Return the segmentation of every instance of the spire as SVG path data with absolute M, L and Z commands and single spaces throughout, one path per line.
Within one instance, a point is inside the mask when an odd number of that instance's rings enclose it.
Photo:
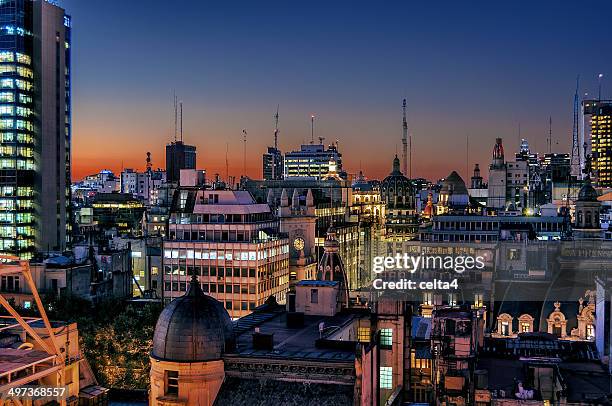
M 292 197 L 292 207 L 295 208 L 299 208 L 299 196 L 297 188 L 294 188 L 293 194 Z
M 393 162 L 393 166 L 392 173 L 395 174 L 401 174 L 400 167 L 400 160 L 396 154 L 394 159 Z
M 309 207 L 313 207 L 314 205 L 314 199 L 313 194 L 311 189 L 308 189 L 307 195 L 306 198 L 306 205 Z
M 274 196 L 273 189 L 269 189 L 267 196 L 267 204 L 271 206 L 274 205 Z
M 287 194 L 286 189 L 283 189 L 281 195 L 281 207 L 288 207 L 289 205 L 288 195 Z

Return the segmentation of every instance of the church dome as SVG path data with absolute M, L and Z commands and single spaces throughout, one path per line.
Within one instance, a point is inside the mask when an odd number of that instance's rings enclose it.
M 220 302 L 204 293 L 196 277 L 194 276 L 185 295 L 174 300 L 164 308 L 158 319 L 154 332 L 152 357 L 157 359 L 178 362 L 198 362 L 219 360 L 224 352 L 233 350 L 235 345 L 232 321 Z
M 415 209 L 414 192 L 412 183 L 408 178 L 404 176 L 400 170 L 400 161 L 396 154 L 393 163 L 393 167 L 392 171 L 382 182 L 380 188 L 381 196 L 388 206 L 394 208 L 400 208 Z
M 587 202 L 597 202 L 598 196 L 598 194 L 591 184 L 590 179 L 587 179 L 586 183 L 585 184 L 580 190 L 578 196 L 578 201 Z

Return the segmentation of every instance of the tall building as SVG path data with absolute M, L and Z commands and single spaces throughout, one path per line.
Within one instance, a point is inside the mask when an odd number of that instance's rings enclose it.
M 70 47 L 71 41 L 71 19 L 63 9 L 47 1 L 19 0 L 0 1 L 0 196 L 0 252 L 16 254 L 23 258 L 30 258 L 36 250 L 64 250 L 69 241 L 70 227 L 69 215 L 71 172 L 71 77 Z
M 283 179 L 283 156 L 280 150 L 274 147 L 268 147 L 267 152 L 263 154 L 262 158 L 263 172 L 263 180 L 279 180 Z
M 196 169 L 196 147 L 182 143 L 184 141 L 175 141 L 166 145 L 166 178 L 167 182 L 179 182 L 181 169 Z
M 612 100 L 585 100 L 583 103 L 584 125 L 584 138 L 588 148 L 590 139 L 591 163 L 596 185 L 600 187 L 612 187 Z
M 289 242 L 287 236 L 279 231 L 279 221 L 273 214 L 268 204 L 257 204 L 248 191 L 206 190 L 196 186 L 181 186 L 174 194 L 169 220 L 169 228 L 163 243 L 164 256 L 163 295 L 165 299 L 173 299 L 183 295 L 193 274 L 198 275 L 204 292 L 218 299 L 233 318 L 247 315 L 272 295 L 283 304 L 289 285 Z
M 504 155 L 504 150 L 501 138 L 497 138 L 493 151 L 492 162 L 489 168 L 488 193 L 487 206 L 494 209 L 501 209 L 505 207 L 506 201 L 506 165 Z
M 129 193 L 136 197 L 144 200 L 144 202 L 148 204 L 156 202 L 158 194 L 158 190 L 166 181 L 166 174 L 162 169 L 153 170 L 150 168 L 143 172 L 139 172 L 130 168 L 126 168 L 121 174 L 121 193 Z
M 305 177 L 309 177 L 317 179 L 324 179 L 330 174 L 338 174 L 342 172 L 342 155 L 338 151 L 337 145 L 331 143 L 326 150 L 323 144 L 309 144 L 302 145 L 299 151 L 286 152 L 284 162 L 284 172 L 285 178 Z

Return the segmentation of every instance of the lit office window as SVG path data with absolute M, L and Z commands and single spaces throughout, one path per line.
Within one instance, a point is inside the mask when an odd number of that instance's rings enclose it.
M 380 367 L 380 374 L 379 387 L 382 389 L 392 389 L 393 387 L 392 379 L 393 369 L 392 367 Z
M 368 327 L 359 327 L 358 330 L 358 341 L 363 343 L 367 343 L 370 342 L 370 328 Z
M 393 330 L 389 328 L 385 328 L 387 329 L 381 329 L 380 332 L 380 343 L 381 347 L 391 347 L 393 342 Z

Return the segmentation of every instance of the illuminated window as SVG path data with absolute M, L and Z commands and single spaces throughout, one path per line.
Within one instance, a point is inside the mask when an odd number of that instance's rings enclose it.
M 586 327 L 586 337 L 589 341 L 590 340 L 595 338 L 595 332 L 594 325 L 592 324 L 588 324 Z
M 380 374 L 379 387 L 382 389 L 392 389 L 393 387 L 392 378 L 393 372 L 393 368 L 391 367 L 380 367 Z
M 531 327 L 529 322 L 521 322 L 521 332 L 523 333 L 530 332 Z
M 393 343 L 393 330 L 388 328 L 386 329 L 381 329 L 380 332 L 380 343 L 381 347 L 391 347 Z
M 476 293 L 474 296 L 474 306 L 475 308 L 479 308 L 483 307 L 483 294 L 479 293 Z
M 367 343 L 370 342 L 370 328 L 368 327 L 359 327 L 358 330 L 358 341 L 363 343 Z

